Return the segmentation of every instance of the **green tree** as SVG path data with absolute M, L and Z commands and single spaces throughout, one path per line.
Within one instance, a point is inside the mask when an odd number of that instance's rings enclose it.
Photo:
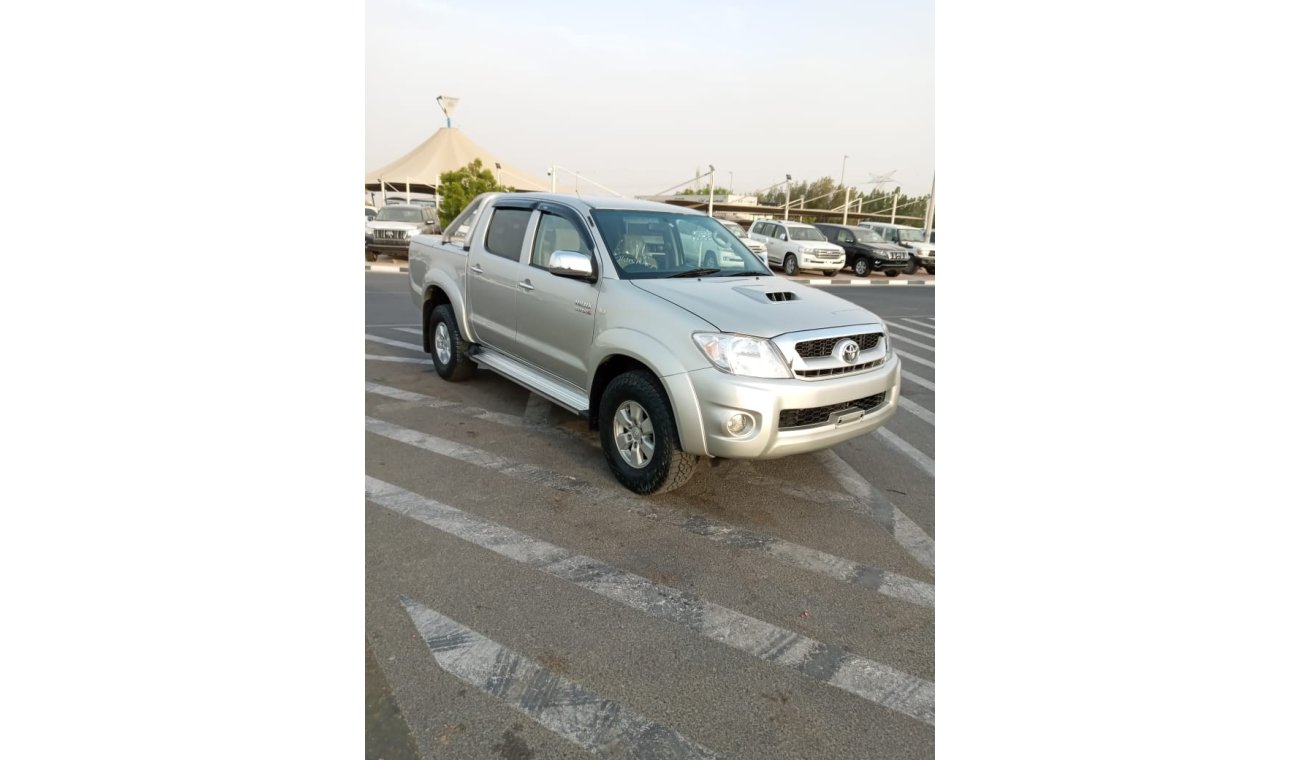
M 440 223 L 444 227 L 469 204 L 472 199 L 483 193 L 505 191 L 509 189 L 499 184 L 491 171 L 484 167 L 480 159 L 475 159 L 472 163 L 459 169 L 441 174 L 439 180 L 439 193 L 440 197 L 438 211 Z

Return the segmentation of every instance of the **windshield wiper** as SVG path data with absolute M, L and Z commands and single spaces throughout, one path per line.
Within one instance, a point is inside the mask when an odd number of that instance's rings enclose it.
M 721 271 L 719 268 L 712 268 L 702 267 L 684 271 L 669 275 L 669 278 L 691 277 L 696 276 L 709 275 L 717 273 Z
M 755 270 L 743 270 L 741 271 L 726 273 L 725 277 L 752 276 L 756 276 L 769 275 L 771 272 L 767 272 Z

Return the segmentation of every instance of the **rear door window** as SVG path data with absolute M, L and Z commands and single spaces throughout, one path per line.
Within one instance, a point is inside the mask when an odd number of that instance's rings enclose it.
M 494 211 L 486 234 L 485 247 L 488 252 L 507 259 L 518 261 L 521 255 L 524 236 L 532 213 L 531 209 L 502 208 Z

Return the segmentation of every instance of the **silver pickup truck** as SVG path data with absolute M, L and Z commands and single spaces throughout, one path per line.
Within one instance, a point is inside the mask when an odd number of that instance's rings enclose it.
M 410 295 L 422 313 L 424 345 L 442 379 L 457 381 L 469 378 L 477 366 L 488 368 L 590 421 L 616 479 L 638 494 L 663 493 L 689 480 L 700 458 L 767 459 L 822 449 L 877 429 L 896 412 L 901 368 L 882 320 L 843 299 L 780 278 L 719 222 L 698 212 L 664 204 L 623 199 L 593 199 L 551 194 L 503 193 L 479 195 L 440 235 L 418 235 L 410 241 Z

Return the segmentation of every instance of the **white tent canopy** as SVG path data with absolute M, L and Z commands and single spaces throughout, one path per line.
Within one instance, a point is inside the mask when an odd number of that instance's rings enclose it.
M 441 174 L 459 169 L 471 163 L 476 158 L 481 160 L 484 167 L 496 176 L 500 184 L 522 190 L 541 191 L 549 189 L 549 183 L 534 177 L 499 159 L 464 135 L 458 128 L 444 127 L 437 130 L 434 134 L 405 155 L 379 169 L 366 173 L 366 187 L 377 190 L 381 179 L 388 191 L 402 191 L 409 184 L 413 192 L 431 192 L 439 183 Z

